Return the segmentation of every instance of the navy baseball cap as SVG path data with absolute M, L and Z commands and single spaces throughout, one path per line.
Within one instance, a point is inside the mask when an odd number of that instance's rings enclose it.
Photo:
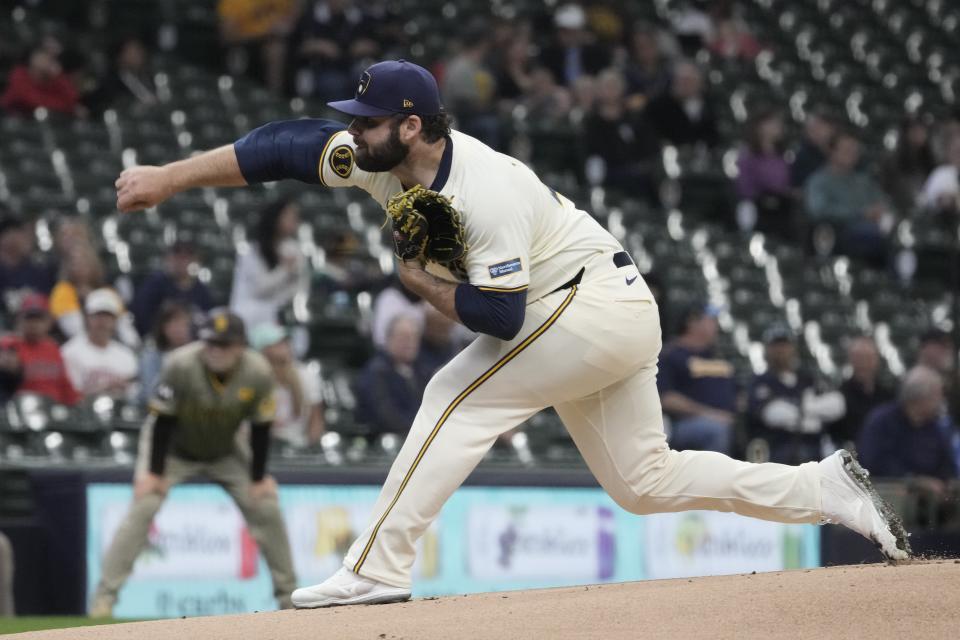
M 401 59 L 394 61 L 383 61 L 368 67 L 361 75 L 355 97 L 351 99 L 326 103 L 329 107 L 353 117 L 375 117 L 404 113 L 414 115 L 436 115 L 443 112 L 437 81 L 428 70 L 416 64 Z

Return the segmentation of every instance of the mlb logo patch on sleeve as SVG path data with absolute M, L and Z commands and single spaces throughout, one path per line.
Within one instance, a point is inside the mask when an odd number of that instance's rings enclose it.
M 517 272 L 522 271 L 522 264 L 520 258 L 514 258 L 514 259 L 489 266 L 488 268 L 491 278 L 497 278 Z

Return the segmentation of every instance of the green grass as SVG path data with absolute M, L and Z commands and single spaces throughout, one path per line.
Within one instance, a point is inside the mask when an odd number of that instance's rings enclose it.
M 117 623 L 130 622 L 134 620 L 100 619 L 92 619 L 87 617 L 73 616 L 27 616 L 25 617 L 14 617 L 10 618 L 0 617 L 0 635 L 42 630 Z

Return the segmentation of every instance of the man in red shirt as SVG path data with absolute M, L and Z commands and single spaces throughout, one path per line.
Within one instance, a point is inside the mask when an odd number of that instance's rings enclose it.
M 10 335 L 0 339 L 0 349 L 14 351 L 19 359 L 21 379 L 16 392 L 31 392 L 46 396 L 58 403 L 73 405 L 81 398 L 68 378 L 58 344 L 49 335 L 52 324 L 46 296 L 34 293 L 26 296 L 22 301 L 19 312 L 19 323 L 20 335 Z
M 68 114 L 75 114 L 80 106 L 79 101 L 79 93 L 70 78 L 63 72 L 60 64 L 54 54 L 42 47 L 37 47 L 30 55 L 28 64 L 14 67 L 10 73 L 6 90 L 0 100 L 0 106 L 9 113 L 29 115 L 38 107 L 44 107 L 50 110 Z

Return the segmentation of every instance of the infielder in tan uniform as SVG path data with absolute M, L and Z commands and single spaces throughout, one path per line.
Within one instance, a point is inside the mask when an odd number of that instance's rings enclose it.
M 91 616 L 109 617 L 118 593 L 133 569 L 134 562 L 146 543 L 150 523 L 161 506 L 170 487 L 201 475 L 221 485 L 233 497 L 270 569 L 279 607 L 290 608 L 290 595 L 296 585 L 287 533 L 279 506 L 275 481 L 266 473 L 269 433 L 275 410 L 272 371 L 263 356 L 247 347 L 242 319 L 224 310 L 214 310 L 200 334 L 201 341 L 186 345 L 170 354 L 150 404 L 151 415 L 141 432 L 134 484 L 134 499 L 104 558 L 101 577 L 91 605 Z M 246 422 L 250 422 L 250 445 L 238 437 L 239 427 Z
M 874 540 L 889 560 L 908 558 L 906 537 L 894 513 L 884 506 L 851 454 L 842 450 L 822 461 L 795 466 L 747 463 L 713 452 L 669 450 L 655 381 L 661 341 L 657 307 L 637 268 L 616 239 L 587 213 L 542 183 L 527 166 L 448 126 L 435 80 L 426 69 L 405 61 L 377 62 L 362 74 L 354 99 L 329 104 L 353 118 L 348 128 L 333 121 L 308 119 L 266 124 L 231 145 L 164 166 L 128 168 L 116 182 L 119 209 L 129 211 L 154 206 L 177 192 L 194 187 L 242 185 L 287 178 L 329 187 L 361 187 L 385 207 L 391 198 L 421 184 L 449 199 L 463 221 L 467 253 L 448 268 L 418 259 L 397 262 L 401 282 L 447 316 L 483 334 L 432 378 L 407 438 L 390 471 L 369 524 L 349 550 L 342 568 L 324 583 L 296 590 L 292 601 L 300 608 L 409 599 L 416 541 L 499 436 L 546 407 L 554 406 L 594 475 L 619 506 L 636 514 L 702 509 L 732 512 L 773 521 L 797 523 L 839 522 Z

